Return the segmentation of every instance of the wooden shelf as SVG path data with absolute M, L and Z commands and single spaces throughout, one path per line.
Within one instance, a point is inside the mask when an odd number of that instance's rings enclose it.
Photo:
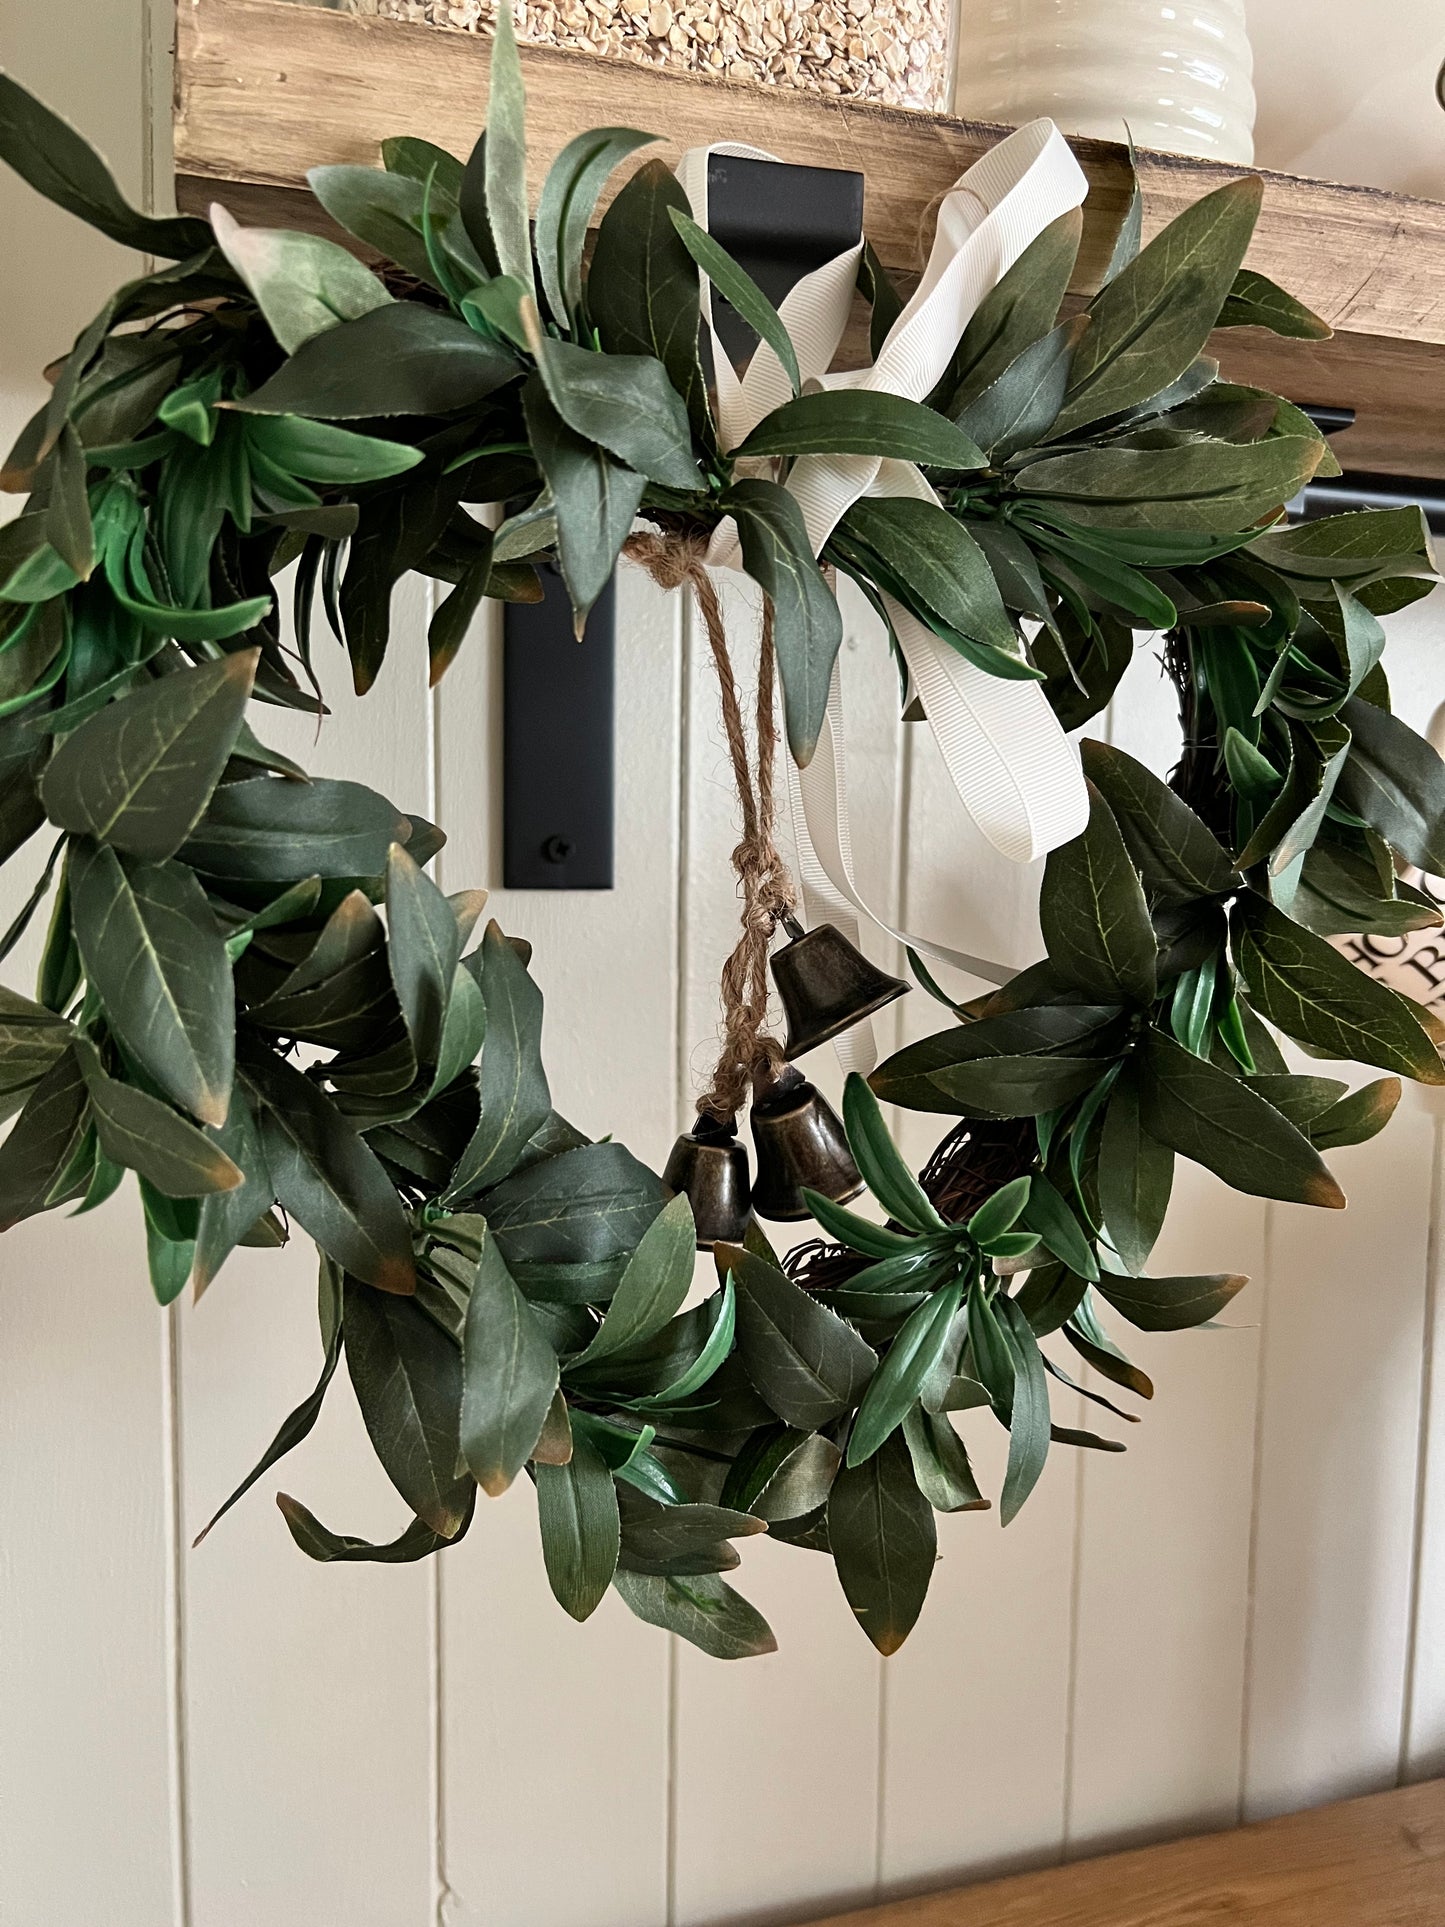
M 883 1906 L 818 1923 L 814 1927 L 1199 1927 L 1226 1920 L 1230 1927 L 1430 1927 L 1441 1920 L 1445 1881 L 1445 1781 L 1438 1780 L 1239 1829 Z
M 306 168 L 323 162 L 375 162 L 382 137 L 416 132 L 465 155 L 484 118 L 490 43 L 478 37 L 278 0 L 178 0 L 175 153 L 178 203 L 191 211 L 220 199 L 243 219 L 323 226 L 326 219 L 302 189 Z M 1228 331 L 1212 345 L 1228 375 L 1278 389 L 1299 402 L 1354 406 L 1358 424 L 1336 443 L 1348 467 L 1445 478 L 1445 205 L 1356 186 L 1343 186 L 1265 172 L 1265 202 L 1249 260 L 1319 312 L 1337 331 L 1327 343 L 1282 342 L 1257 330 Z M 966 121 L 830 100 L 785 89 L 741 86 L 561 50 L 524 47 L 534 195 L 554 153 L 589 126 L 626 124 L 659 132 L 664 155 L 721 137 L 750 142 L 789 160 L 861 170 L 867 181 L 865 219 L 869 236 L 890 268 L 916 275 L 925 255 L 934 200 L 1005 130 Z M 1092 184 L 1076 292 L 1095 288 L 1128 192 L 1124 149 L 1083 139 L 1074 144 Z M 1139 158 L 1148 233 L 1239 169 L 1144 151 Z

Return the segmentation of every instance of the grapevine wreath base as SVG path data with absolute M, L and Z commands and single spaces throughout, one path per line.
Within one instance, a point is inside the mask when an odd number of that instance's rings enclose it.
M 740 1539 L 763 1532 L 831 1560 L 867 1637 L 891 1653 L 919 1615 L 935 1560 L 935 1512 L 986 1508 L 964 1441 L 981 1424 L 1008 1428 L 1000 1518 L 1018 1513 L 1054 1445 L 1118 1451 L 1117 1441 L 1052 1424 L 1049 1390 L 1085 1362 L 1113 1393 L 1150 1396 L 1118 1333 L 1204 1324 L 1246 1283 L 1238 1275 L 1156 1278 L 1147 1269 L 1181 1155 L 1247 1192 L 1329 1208 L 1345 1202 L 1321 1155 L 1381 1129 L 1406 1077 L 1445 1082 L 1433 1021 L 1351 967 L 1329 938 L 1398 935 L 1441 920 L 1400 869 L 1445 872 L 1445 765 L 1389 708 L 1381 619 L 1429 591 L 1434 570 L 1420 513 L 1406 508 L 1289 525 L 1281 506 L 1332 460 L 1310 420 L 1284 400 L 1222 380 L 1204 345 L 1219 325 L 1319 337 L 1324 324 L 1242 262 L 1261 196 L 1250 176 L 1212 192 L 1142 249 L 1136 195 L 1104 286 L 1081 315 L 1059 319 L 1080 236 L 1077 210 L 1051 221 L 974 309 L 922 398 L 808 375 L 779 313 L 709 235 L 673 173 L 647 160 L 609 204 L 588 264 L 583 245 L 605 178 L 647 135 L 605 128 L 567 146 L 528 213 L 520 69 L 505 16 L 495 44 L 488 134 L 465 164 L 415 136 L 385 142 L 382 167 L 323 166 L 310 179 L 321 206 L 383 265 L 315 236 L 135 213 L 88 146 L 11 80 L 0 81 L 0 152 L 38 191 L 161 265 L 120 288 L 63 359 L 4 472 L 26 507 L 0 531 L 0 859 L 49 837 L 42 877 L 0 945 L 7 955 L 44 905 L 50 924 L 34 998 L 0 989 L 0 1225 L 63 1206 L 89 1211 L 135 1174 L 158 1300 L 210 1286 L 236 1245 L 280 1246 L 299 1226 L 320 1248 L 323 1374 L 228 1505 L 309 1432 L 342 1358 L 376 1453 L 412 1517 L 389 1545 L 343 1536 L 282 1494 L 295 1542 L 316 1560 L 413 1560 L 458 1542 L 483 1494 L 530 1477 L 553 1592 L 580 1619 L 614 1586 L 634 1613 L 724 1658 L 770 1650 L 767 1624 L 725 1581 Z M 792 759 L 813 757 L 841 632 L 830 571 L 857 582 L 906 667 L 921 635 L 989 687 L 1031 685 L 1071 732 L 1105 708 L 1143 633 L 1161 632 L 1183 719 L 1184 758 L 1167 786 L 1121 751 L 1084 739 L 1078 822 L 1048 858 L 1039 905 L 1047 956 L 845 1089 L 845 1146 L 765 1030 L 767 939 L 792 899 L 771 852 L 770 691 L 743 759 L 748 927 L 725 986 L 724 1057 L 693 1136 L 724 1141 L 750 1088 L 835 1135 L 805 1199 L 824 1235 L 779 1260 L 754 1219 L 716 1249 L 717 1289 L 692 1306 L 695 1210 L 616 1141 L 589 1142 L 551 1107 L 527 949 L 426 876 L 442 833 L 358 782 L 310 779 L 258 734 L 265 705 L 318 710 L 311 609 L 319 600 L 364 692 L 386 652 L 392 587 L 411 569 L 447 585 L 429 632 L 434 677 L 454 658 L 484 597 L 535 598 L 541 566 L 558 565 L 581 618 L 630 539 L 646 564 L 709 593 L 704 557 L 730 539 L 763 593 Z M 740 442 L 718 425 L 738 379 L 699 346 L 712 297 L 750 323 L 777 397 Z M 802 478 L 864 458 L 908 484 L 858 496 L 820 539 Z M 939 1114 L 947 1132 L 920 1179 L 891 1143 L 878 1102 Z M 856 270 L 879 353 L 910 317 L 869 249 Z M 1276 1038 L 1386 1073 L 1362 1089 L 1288 1068 Z M 294 650 L 283 641 L 276 581 L 294 569 Z M 861 1179 L 878 1211 L 847 1207 Z

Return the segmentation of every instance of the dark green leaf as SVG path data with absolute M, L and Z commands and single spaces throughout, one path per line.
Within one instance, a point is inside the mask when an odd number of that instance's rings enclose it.
M 689 492 L 701 488 L 703 479 L 692 452 L 692 435 L 685 407 L 662 363 L 650 355 L 599 354 L 573 344 L 540 337 L 534 345 L 549 399 L 568 427 L 588 442 L 599 444 L 620 461 L 664 486 Z
M 7 1116 L 20 1107 L 24 1096 L 51 1069 L 64 1051 L 71 1034 L 71 1025 L 52 1011 L 0 985 L 0 1117 Z
M 708 403 L 699 357 L 700 298 L 698 272 L 672 222 L 673 211 L 687 212 L 689 203 L 672 169 L 660 160 L 646 160 L 615 197 L 598 229 L 586 285 L 586 306 L 603 348 L 610 354 L 652 356 L 662 363 L 698 432 L 709 433 Z
M 76 1052 L 68 1049 L 48 1070 L 31 1093 L 14 1125 L 0 1146 L 0 1233 L 45 1208 L 53 1186 L 69 1166 L 83 1136 L 89 1112 L 86 1084 Z
M 1307 1132 L 1318 1150 L 1325 1151 L 1366 1141 L 1378 1133 L 1390 1119 L 1402 1094 L 1399 1079 L 1391 1077 L 1375 1081 L 1345 1096 L 1310 1122 Z
M 542 381 L 534 376 L 526 385 L 523 396 L 527 427 L 537 462 L 555 502 L 557 553 L 577 619 L 583 618 L 612 576 L 622 544 L 628 536 L 646 485 L 645 476 L 614 459 L 605 449 L 573 432 L 549 402 Z
M 509 1176 L 525 1145 L 550 1114 L 551 1102 L 540 1050 L 543 1003 L 541 993 L 495 921 L 486 930 L 475 970 L 486 1007 L 486 1033 L 480 1072 L 481 1115 L 477 1126 L 456 1167 L 447 1196 L 455 1200 L 484 1190 Z
M 1108 1100 L 1099 1146 L 1098 1179 L 1099 1207 L 1110 1242 L 1131 1273 L 1143 1272 L 1162 1228 L 1172 1188 L 1175 1154 L 1145 1131 L 1141 1117 L 1140 1081 L 1136 1068 L 1127 1064 Z
M 1092 996 L 1149 1004 L 1155 995 L 1157 945 L 1142 888 L 1114 816 L 1101 794 L 1090 784 L 1090 817 L 1082 835 L 1049 855 L 1040 896 L 1040 919 L 1052 967 Z
M 972 470 L 987 467 L 986 459 L 975 443 L 952 423 L 924 405 L 882 390 L 844 389 L 812 393 L 787 402 L 765 417 L 734 453 L 737 457 L 851 454 L 895 458 L 951 470 Z
M 1335 1057 L 1366 1063 L 1431 1084 L 1445 1083 L 1445 1066 L 1438 1048 L 1406 1000 L 1358 970 L 1334 947 L 1308 932 L 1260 897 L 1247 893 L 1237 900 L 1230 915 L 1235 955 L 1257 1011 L 1284 1032 Z
M 255 1108 L 265 1160 L 280 1203 L 340 1266 L 382 1292 L 406 1294 L 414 1290 L 415 1277 L 407 1219 L 383 1167 L 349 1122 L 311 1079 L 268 1050 L 258 1048 L 247 1053 L 239 1068 L 248 1096 Z
M 1200 442 L 1165 448 L 1096 447 L 1035 461 L 1019 471 L 1014 482 L 1021 494 L 1066 504 L 1069 516 L 1079 523 L 1104 528 L 1149 528 L 1218 533 L 1243 529 L 1289 500 L 1315 474 L 1326 444 L 1303 436 L 1280 436 L 1245 445 Z
M 1249 1281 L 1245 1275 L 1234 1274 L 1167 1278 L 1121 1277 L 1105 1272 L 1098 1281 L 1098 1290 L 1123 1316 L 1140 1329 L 1151 1331 L 1172 1331 L 1196 1327 L 1214 1318 Z
M 421 1520 L 416 1518 L 395 1541 L 380 1546 L 354 1536 L 335 1534 L 325 1527 L 307 1508 L 289 1495 L 277 1494 L 277 1502 L 295 1543 L 309 1557 L 320 1562 L 348 1561 L 386 1563 L 411 1563 L 459 1542 L 469 1524 L 475 1502 L 475 1488 L 468 1492 L 467 1508 L 460 1525 L 451 1535 L 439 1534 Z
M 612 1472 L 594 1443 L 580 1436 L 566 1465 L 539 1464 L 536 1474 L 538 1515 L 544 1561 L 554 1597 L 575 1620 L 586 1620 L 603 1598 L 616 1572 L 620 1538 L 618 1503 Z
M 1240 1192 L 1333 1208 L 1344 1207 L 1344 1195 L 1307 1138 L 1242 1081 L 1192 1054 L 1156 1030 L 1149 1031 L 1143 1055 L 1140 1115 L 1148 1134 L 1179 1154 L 1206 1166 Z
M 195 876 L 181 865 L 127 862 L 105 847 L 77 842 L 71 850 L 69 870 L 74 930 L 89 981 L 101 1000 L 110 1029 L 165 1094 L 204 1124 L 224 1123 L 233 1077 L 235 1008 L 230 964 L 213 913 Z
M 1434 748 L 1396 716 L 1356 695 L 1343 704 L 1338 718 L 1351 732 L 1351 750 L 1336 785 L 1337 799 L 1387 839 L 1405 859 L 1432 874 L 1445 873 L 1445 764 Z
M 629 1256 L 670 1195 L 660 1180 L 617 1142 L 583 1145 L 513 1174 L 487 1193 L 485 1213 L 510 1268 L 519 1276 L 524 1265 L 604 1263 Z
M 1050 331 L 1024 349 L 995 380 L 955 416 L 959 427 L 997 464 L 1045 439 L 1063 404 L 1074 354 L 1089 325 L 1087 316 L 1078 316 Z
M 537 1317 L 512 1279 L 493 1234 L 485 1239 L 468 1301 L 462 1354 L 461 1443 L 468 1467 L 484 1491 L 494 1498 L 506 1490 L 533 1452 L 558 1385 L 558 1359 Z
M 854 1467 L 878 1451 L 917 1404 L 924 1382 L 939 1360 L 963 1296 L 964 1284 L 959 1279 L 920 1303 L 904 1321 L 865 1390 L 848 1439 L 846 1465 Z
M 925 1233 L 944 1229 L 944 1222 L 892 1140 L 873 1093 L 861 1075 L 853 1071 L 845 1081 L 843 1114 L 851 1151 L 867 1186 L 890 1216 L 910 1230 Z
M 376 1454 L 400 1495 L 434 1532 L 451 1539 L 466 1516 L 471 1480 L 457 1474 L 459 1455 L 458 1415 L 462 1398 L 462 1363 L 456 1346 L 412 1299 L 373 1289 L 349 1275 L 345 1285 L 343 1325 L 348 1371 Z
M 439 1061 L 443 1032 L 463 942 L 452 906 L 436 885 L 417 867 L 400 844 L 392 845 L 387 864 L 387 951 L 392 979 L 418 1063 L 434 1067 Z
M 52 821 L 73 832 L 88 835 L 153 863 L 172 857 L 202 815 L 233 747 L 260 655 L 250 649 L 160 679 L 112 703 L 72 733 L 56 753 L 42 780 L 42 796 Z
M 691 1287 L 694 1265 L 695 1229 L 691 1207 L 685 1194 L 678 1194 L 652 1221 L 629 1260 L 600 1326 L 582 1353 L 570 1362 L 570 1368 L 592 1364 L 652 1337 L 679 1311 Z
M 1241 268 L 1236 275 L 1215 325 L 1219 327 L 1262 327 L 1278 335 L 1297 339 L 1328 340 L 1333 332 L 1330 325 L 1266 276 L 1253 269 Z
M 714 1574 L 679 1577 L 619 1571 L 612 1583 L 636 1617 L 680 1636 L 714 1659 L 739 1659 L 776 1651 L 776 1641 L 764 1618 L 744 1599 Z
M 228 880 L 286 884 L 311 872 L 326 878 L 373 877 L 384 872 L 391 843 L 409 841 L 409 823 L 387 800 L 359 783 L 322 779 L 304 785 L 262 775 L 218 788 L 181 852 L 181 860 L 204 874 Z
M 1092 1246 L 1074 1211 L 1047 1176 L 1034 1175 L 1022 1219 L 1023 1224 L 1039 1236 L 1047 1250 L 1062 1261 L 1076 1274 L 1090 1280 L 1098 1278 L 1098 1266 Z
M 630 153 L 657 138 L 632 129 L 609 127 L 589 130 L 569 141 L 552 162 L 538 204 L 534 244 L 543 287 L 553 317 L 562 328 L 570 330 L 581 302 L 581 267 L 586 233 L 601 189 L 614 168 Z
M 1233 284 L 1253 232 L 1264 188 L 1256 175 L 1231 181 L 1185 209 L 1103 288 L 1090 305 L 1091 328 L 1074 359 L 1069 399 L 1054 428 L 1057 434 L 1138 405 L 1183 375 L 1203 349 Z
M 1111 809 L 1127 849 L 1151 894 L 1178 899 L 1223 894 L 1234 881 L 1234 866 L 1224 847 L 1188 805 L 1143 765 L 1119 749 L 1087 739 L 1080 745 L 1085 773 Z
M 212 1516 L 193 1541 L 193 1548 L 199 1546 L 220 1519 L 282 1458 L 309 1436 L 319 1416 L 324 1398 L 341 1356 L 341 1326 L 338 1322 L 326 1351 L 320 1376 L 315 1387 L 285 1419 L 257 1464 Z
M 1073 275 L 1083 226 L 1082 214 L 1076 208 L 1059 217 L 1038 235 L 980 303 L 963 334 L 950 369 L 940 386 L 943 406 L 955 416 L 994 381 L 1031 344 L 1052 330 Z
M 785 372 L 795 397 L 801 392 L 802 380 L 795 350 L 778 311 L 749 274 L 681 207 L 669 209 L 673 223 L 688 253 L 730 305 L 772 351 Z
M 860 1465 L 840 1471 L 829 1496 L 827 1518 L 829 1539 L 842 1588 L 857 1619 L 874 1646 L 886 1656 L 898 1650 L 918 1618 L 931 1580 L 936 1553 L 936 1533 L 932 1509 L 915 1481 L 909 1450 L 901 1434 L 895 1433 L 881 1449 Z
M 844 520 L 844 531 L 857 536 L 891 568 L 909 606 L 931 612 L 957 634 L 1014 654 L 1019 643 L 987 558 L 969 530 L 939 505 L 909 498 L 864 498 L 853 505 Z
M 232 1091 L 225 1124 L 213 1130 L 214 1141 L 243 1174 L 244 1184 L 230 1191 L 210 1194 L 201 1202 L 193 1276 L 197 1297 L 207 1288 L 238 1243 L 245 1243 L 250 1232 L 274 1203 L 276 1194 L 267 1165 L 258 1127 L 244 1091 L 237 1085 Z
M 915 1480 L 924 1497 L 937 1510 L 948 1513 L 990 1509 L 991 1502 L 979 1491 L 963 1442 L 944 1413 L 933 1414 L 917 1406 L 904 1419 L 903 1430 L 912 1463 Z
M 94 1045 L 79 1036 L 76 1043 L 102 1149 L 113 1162 L 135 1170 L 169 1198 L 188 1199 L 239 1188 L 244 1175 L 219 1146 L 157 1098 L 106 1075 Z
M 836 601 L 813 556 L 802 514 L 792 493 L 772 482 L 752 478 L 734 483 L 726 502 L 736 517 L 745 567 L 773 601 L 774 639 L 783 694 L 789 746 L 800 767 L 811 759 L 821 727 L 834 666 L 842 638 L 842 620 Z
M 271 378 L 237 406 L 258 414 L 295 415 L 334 420 L 440 415 L 475 406 L 521 372 L 509 350 L 478 336 L 455 316 L 412 302 L 397 302 L 332 329 L 304 343 Z
M 154 219 L 138 212 L 127 204 L 104 162 L 73 128 L 7 75 L 0 72 L 0 157 L 39 193 L 125 247 L 177 260 L 208 249 L 212 236 L 206 222 L 193 218 Z
M 856 1331 L 768 1263 L 750 1252 L 727 1250 L 727 1260 L 737 1288 L 737 1344 L 751 1380 L 777 1415 L 800 1430 L 813 1431 L 837 1418 L 854 1406 L 877 1365 L 877 1356 Z

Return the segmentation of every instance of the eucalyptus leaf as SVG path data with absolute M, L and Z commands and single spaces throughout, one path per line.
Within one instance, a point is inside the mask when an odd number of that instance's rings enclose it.
M 894 1433 L 877 1452 L 857 1466 L 841 1470 L 833 1486 L 827 1504 L 828 1536 L 840 1582 L 860 1626 L 881 1654 L 896 1653 L 916 1622 L 926 1596 L 936 1556 L 936 1532 L 931 1505 L 917 1487 L 909 1451 L 901 1433 Z
M 584 1437 L 577 1440 L 570 1460 L 564 1465 L 540 1464 L 536 1473 L 538 1516 L 545 1567 L 554 1597 L 575 1620 L 586 1620 L 600 1603 L 616 1573 L 620 1538 L 618 1504 L 612 1471 L 594 1443 Z
M 781 1419 L 802 1430 L 817 1430 L 853 1407 L 877 1365 L 877 1356 L 855 1330 L 754 1253 L 728 1248 L 724 1252 L 737 1289 L 737 1340 L 739 1352 L 755 1386 Z
M 558 1359 L 534 1313 L 510 1275 L 493 1234 L 485 1240 L 468 1300 L 462 1354 L 460 1444 L 469 1469 L 483 1490 L 494 1498 L 506 1490 L 533 1452 L 558 1386 Z

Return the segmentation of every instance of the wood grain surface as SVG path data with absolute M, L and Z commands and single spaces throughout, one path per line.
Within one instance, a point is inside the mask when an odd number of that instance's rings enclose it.
M 1445 1917 L 1445 1781 L 1437 1780 L 1244 1828 L 835 1917 L 814 1927 L 1216 1927 L 1223 1921 L 1231 1927 L 1436 1927 Z

